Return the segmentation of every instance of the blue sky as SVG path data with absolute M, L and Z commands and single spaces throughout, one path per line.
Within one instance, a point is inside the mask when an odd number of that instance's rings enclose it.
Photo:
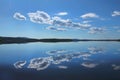
M 0 12 L 1 10 L 0 17 L 0 36 L 22 37 L 41 38 L 120 38 L 120 0 L 90 0 L 92 1 L 84 0 L 37 0 L 0 0 Z

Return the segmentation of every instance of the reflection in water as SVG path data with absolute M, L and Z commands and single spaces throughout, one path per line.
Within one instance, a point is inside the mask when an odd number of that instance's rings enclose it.
M 116 70 L 120 70 L 120 65 L 112 64 L 113 69 Z
M 53 56 L 48 57 L 44 57 L 40 58 L 42 57 L 38 58 L 34 58 L 30 60 L 30 65 L 29 63 L 28 68 L 33 68 L 37 70 L 43 70 L 47 68 L 51 63 L 54 64 L 59 64 L 63 62 L 70 62 L 72 59 L 77 58 L 83 57 L 81 58 L 91 56 L 91 53 L 85 52 L 75 52 L 77 53 L 65 54 L 61 54 L 60 56 L 60 54 Z M 23 62 L 19 61 L 15 63 L 19 64 L 18 63 L 20 64 L 18 65 L 17 66 L 19 67 L 16 68 L 23 68 L 18 66 L 22 66 L 21 65 L 23 66 L 23 64 L 21 64 Z M 14 65 L 15 67 L 16 67 L 16 65 Z
M 28 68 L 33 68 L 37 70 L 43 70 L 47 68 L 50 64 L 50 58 L 33 58 L 35 59 L 31 59 L 30 64 L 29 63 Z
M 67 69 L 69 67 L 65 66 L 61 65 L 62 66 L 58 66 L 58 68 L 63 69 Z
M 91 51 L 89 52 L 93 54 L 99 53 L 103 53 L 104 51 L 104 49 L 102 48 L 94 47 L 90 47 L 87 49 Z
M 46 69 L 52 64 L 56 64 L 54 65 L 61 64 L 63 62 L 69 62 L 73 59 L 77 58 L 81 58 L 86 61 L 89 61 L 87 62 L 85 62 L 81 63 L 81 65 L 87 68 L 93 68 L 97 66 L 98 66 L 99 63 L 89 62 L 92 61 L 92 59 L 88 58 L 91 56 L 95 54 L 104 53 L 104 49 L 103 48 L 95 47 L 89 47 L 88 50 L 90 51 L 86 52 L 80 52 L 68 53 L 66 53 L 70 51 L 62 50 L 54 50 L 45 52 L 49 55 L 53 55 L 48 57 L 43 57 L 35 58 L 31 59 L 29 64 L 27 68 L 32 68 L 37 70 L 39 70 L 37 71 Z M 14 63 L 15 68 L 22 68 L 26 63 L 26 61 L 16 61 L 18 62 Z M 120 66 L 118 65 L 112 64 L 113 69 L 116 70 L 120 70 Z M 63 66 L 58 66 L 58 68 L 62 69 L 66 69 L 69 67 L 65 66 L 61 65 Z
M 65 50 L 54 50 L 46 52 L 47 54 L 51 55 L 55 55 L 58 54 L 56 55 L 63 53 L 68 52 Z
M 26 61 L 19 61 L 15 63 L 14 64 L 15 68 L 18 68 L 16 69 L 21 68 L 26 64 Z
M 95 63 L 85 62 L 84 61 L 81 65 L 87 68 L 93 68 L 97 66 L 99 64 Z
M 120 75 L 119 77 L 120 71 L 120 49 L 120 44 L 119 44 L 116 42 L 111 43 L 107 42 L 88 42 L 82 43 L 84 42 L 78 42 L 80 43 L 74 42 L 76 43 L 40 43 L 24 44 L 20 44 L 0 45 L 0 80 L 46 80 L 120 80 Z M 5 79 L 7 75 L 8 79 Z
M 102 53 L 103 53 L 104 50 L 101 48 L 91 47 L 87 49 L 90 51 L 86 52 L 80 52 L 68 53 L 64 54 L 62 53 L 68 52 L 70 51 L 61 50 L 57 50 L 47 51 L 46 53 L 53 56 L 48 57 L 44 57 L 34 58 L 30 60 L 30 63 L 27 68 L 32 68 L 38 70 L 43 70 L 49 67 L 51 63 L 53 64 L 57 64 L 55 65 L 60 64 L 63 62 L 69 62 L 73 59 L 78 58 L 82 58 L 84 60 L 88 60 L 89 61 L 90 60 L 89 57 L 95 54 Z M 99 64 L 97 63 L 83 62 L 81 65 L 87 68 L 93 68 L 97 66 Z M 27 62 L 19 61 L 14 64 L 15 68 L 22 68 L 22 66 Z M 62 68 L 67 69 L 67 67 L 65 66 L 58 66 L 58 68 Z

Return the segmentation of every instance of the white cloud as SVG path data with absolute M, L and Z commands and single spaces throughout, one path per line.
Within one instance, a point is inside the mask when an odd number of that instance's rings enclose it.
M 62 16 L 68 15 L 68 13 L 66 12 L 60 12 L 55 15 Z
M 28 13 L 28 15 L 30 19 L 30 21 L 35 23 L 44 24 L 51 25 L 45 29 L 47 29 L 47 30 L 62 31 L 66 31 L 67 29 L 66 28 L 70 28 L 81 29 L 89 29 L 91 25 L 89 24 L 88 23 L 88 22 L 81 23 L 77 22 L 77 23 L 72 21 L 69 19 L 63 19 L 60 17 L 56 16 L 52 17 L 47 13 L 43 11 L 38 11 L 34 12 Z M 63 27 L 67 27 L 65 28 L 63 28 Z
M 93 21 L 86 20 L 86 21 L 81 22 L 85 24 L 92 22 Z
M 88 23 L 92 21 L 83 21 L 82 23 L 78 22 L 73 22 L 72 20 L 68 19 L 64 19 L 60 17 L 56 16 L 52 17 L 47 13 L 43 11 L 35 11 L 37 12 L 32 12 L 28 13 L 28 15 L 30 19 L 31 22 L 42 24 L 46 24 L 50 26 L 45 28 L 48 30 L 61 31 L 66 31 L 68 27 L 70 30 L 70 28 L 74 29 L 72 28 L 77 29 L 81 29 L 86 30 L 84 29 L 90 30 L 89 33 L 91 33 L 91 34 L 103 32 L 104 29 L 103 28 L 91 27 L 92 25 Z M 94 13 L 88 13 L 81 16 L 83 18 L 98 18 L 99 16 Z M 15 13 L 14 15 L 14 19 L 15 18 L 19 20 L 26 20 L 26 17 L 22 15 L 19 13 Z M 68 13 L 66 12 L 61 12 L 58 14 L 63 14 L 61 15 L 65 14 L 64 15 Z
M 65 66 L 58 66 L 58 68 L 63 69 L 67 69 L 69 67 Z
M 91 25 L 90 24 L 86 24 L 76 23 L 72 23 L 72 27 L 78 29 L 88 29 Z
M 54 26 L 58 26 L 69 27 L 69 28 L 72 27 L 70 28 L 83 29 L 87 29 L 92 25 L 88 24 L 84 24 L 72 22 L 71 20 L 67 19 L 63 19 L 59 17 L 53 17 L 52 20 L 53 20 L 53 24 Z
M 95 63 L 85 62 L 81 64 L 83 66 L 87 68 L 93 68 L 97 66 L 98 64 Z
M 91 18 L 99 18 L 99 16 L 97 14 L 93 13 L 86 13 L 86 14 L 79 16 L 84 19 Z
M 91 31 L 87 32 L 91 34 L 102 33 L 105 29 L 104 28 L 96 27 L 92 27 L 88 29 Z
M 16 61 L 18 62 L 14 63 L 14 67 L 18 69 L 23 67 L 26 63 L 26 61 Z
M 112 64 L 113 69 L 116 70 L 120 70 L 120 65 L 118 65 Z
M 53 23 L 52 25 L 57 26 L 64 26 L 62 27 L 70 26 L 72 23 L 73 22 L 68 19 L 63 19 L 59 17 L 55 16 L 56 17 L 52 17 Z
M 26 17 L 20 13 L 17 12 L 13 15 L 13 19 L 14 18 L 18 20 L 26 20 Z
M 28 13 L 28 15 L 30 19 L 30 21 L 35 22 L 33 23 L 46 24 L 51 24 L 51 20 L 50 17 L 46 12 L 42 11 L 37 11 L 33 13 Z
M 50 26 L 45 29 L 49 30 L 60 31 L 66 31 L 66 29 L 65 28 L 57 27 Z
M 113 17 L 116 16 L 120 16 L 120 11 L 113 11 L 112 15 Z
M 82 24 L 78 22 L 78 23 L 73 22 L 69 19 L 62 19 L 62 18 L 57 16 L 51 17 L 50 16 L 50 15 L 43 11 L 35 11 L 37 12 L 29 13 L 28 14 L 28 15 L 30 19 L 30 21 L 35 22 L 33 23 L 46 24 L 51 26 L 46 28 L 46 29 L 51 30 L 61 31 L 65 31 L 67 29 L 63 28 L 59 28 L 62 27 L 66 27 L 80 29 L 87 29 L 92 25 L 88 24 L 83 24 L 85 23 Z M 57 26 L 55 27 L 50 27 L 52 26 Z

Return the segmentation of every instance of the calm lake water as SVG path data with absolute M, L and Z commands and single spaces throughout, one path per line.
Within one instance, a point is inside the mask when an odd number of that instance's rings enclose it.
M 4 44 L 0 45 L 0 80 L 120 80 L 120 43 L 118 42 L 68 42 L 66 43 L 37 43 L 17 44 Z

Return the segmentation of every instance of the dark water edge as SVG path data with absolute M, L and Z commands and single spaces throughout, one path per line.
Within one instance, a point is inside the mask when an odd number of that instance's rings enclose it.
M 107 41 L 112 42 L 110 41 L 120 42 L 120 39 L 59 39 L 55 38 L 41 39 L 36 39 L 21 37 L 0 37 L 0 44 L 15 44 L 13 43 L 18 44 L 26 43 L 37 42 L 41 42 L 50 43 L 63 42 L 78 42 L 83 41 L 81 42 L 92 41 Z

